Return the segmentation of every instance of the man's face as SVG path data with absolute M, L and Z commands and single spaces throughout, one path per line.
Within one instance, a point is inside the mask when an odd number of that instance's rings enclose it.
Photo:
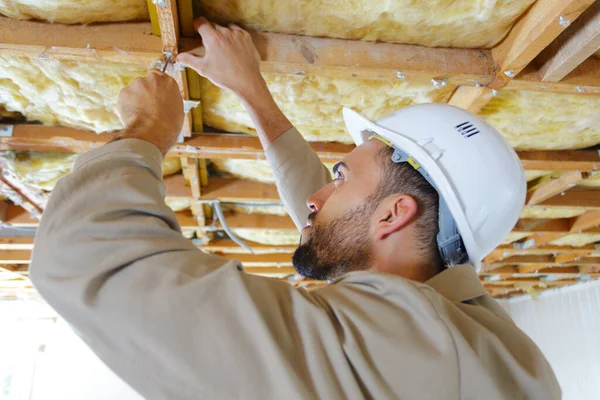
M 384 146 L 379 140 L 370 140 L 349 153 L 334 169 L 334 181 L 321 189 L 306 200 L 311 212 L 307 226 L 302 230 L 300 247 L 294 252 L 293 263 L 298 273 L 309 278 L 322 280 L 335 278 L 349 271 L 366 269 L 370 268 L 371 248 L 371 217 L 376 206 L 369 197 L 374 193 L 382 175 L 382 169 L 376 158 L 376 154 Z

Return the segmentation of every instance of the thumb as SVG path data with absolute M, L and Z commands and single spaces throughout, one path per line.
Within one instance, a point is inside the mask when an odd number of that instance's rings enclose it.
M 176 61 L 180 64 L 187 67 L 193 68 L 196 72 L 200 73 L 204 66 L 204 58 L 195 55 L 191 53 L 185 52 L 187 53 L 180 53 L 177 57 Z

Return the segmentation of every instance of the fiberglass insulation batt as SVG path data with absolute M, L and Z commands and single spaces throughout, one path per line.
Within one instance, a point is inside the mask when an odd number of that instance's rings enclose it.
M 145 20 L 149 19 L 147 0 L 0 0 L 0 14 L 13 18 L 26 19 L 35 19 L 58 23 L 71 24 L 96 22 L 101 21 L 105 22 L 114 21 Z
M 517 18 L 532 4 L 535 0 L 429 0 L 425 1 L 403 0 L 386 1 L 354 0 L 193 0 L 200 14 L 219 23 L 236 23 L 254 30 L 306 35 L 403 43 L 437 47 L 453 47 L 486 48 L 491 47 L 500 41 Z

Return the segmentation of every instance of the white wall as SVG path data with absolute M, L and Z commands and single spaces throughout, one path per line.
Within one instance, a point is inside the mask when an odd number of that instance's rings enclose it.
M 143 400 L 143 398 L 139 395 L 111 371 L 72 330 L 64 320 L 58 320 L 46 343 L 45 350 L 38 358 L 34 375 L 31 400 L 39 400 Z
M 517 325 L 530 336 L 546 356 L 554 370 L 562 389 L 565 400 L 600 400 L 600 281 L 591 282 L 544 293 L 534 300 L 524 297 L 501 302 Z

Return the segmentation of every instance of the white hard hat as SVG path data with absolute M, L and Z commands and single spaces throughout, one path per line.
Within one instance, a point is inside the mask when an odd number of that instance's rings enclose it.
M 358 146 L 375 134 L 379 135 L 398 151 L 415 160 L 417 164 L 413 164 L 437 190 L 440 197 L 440 208 L 444 202 L 453 218 L 469 258 L 478 272 L 481 268 L 481 260 L 502 242 L 515 225 L 522 210 L 526 194 L 526 182 L 523 169 L 517 154 L 497 131 L 480 118 L 465 110 L 445 104 L 424 104 L 406 107 L 387 117 L 372 122 L 351 109 L 344 108 L 343 113 L 346 127 Z

